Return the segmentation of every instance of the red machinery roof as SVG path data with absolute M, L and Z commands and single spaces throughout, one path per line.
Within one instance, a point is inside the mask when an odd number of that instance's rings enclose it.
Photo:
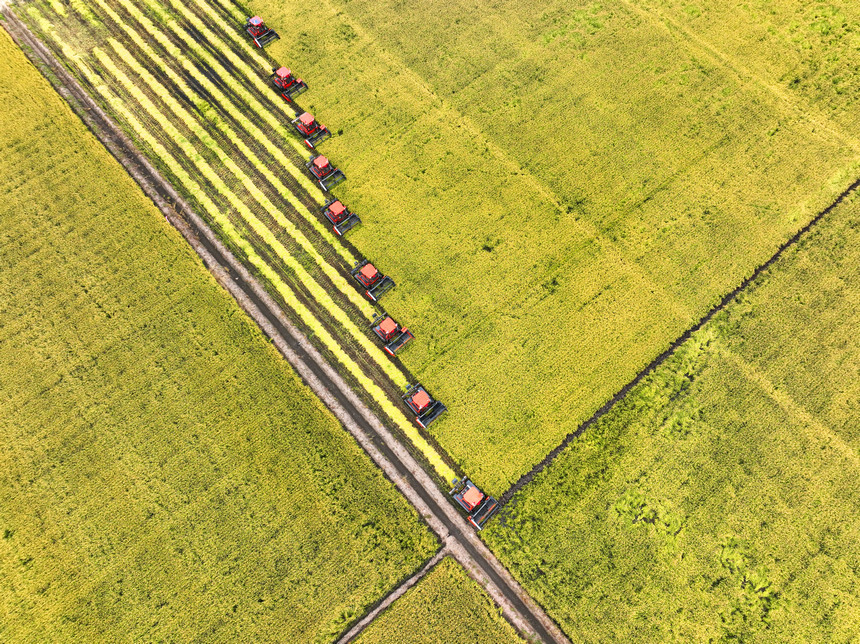
M 279 78 L 284 79 L 288 78 L 291 74 L 291 70 L 288 68 L 283 66 L 277 69 L 275 73 Z
M 346 211 L 346 208 L 339 200 L 332 203 L 329 207 L 331 213 L 336 216 L 340 215 Z
M 463 501 L 469 506 L 470 510 L 477 506 L 484 498 L 483 494 L 477 487 L 473 486 L 466 490 L 462 497 Z
M 313 124 L 315 119 L 313 115 L 307 112 L 305 112 L 299 116 L 299 121 L 306 126 L 309 126 Z
M 322 169 L 328 166 L 329 162 L 327 158 L 321 155 L 313 159 L 313 165 L 318 168 Z
M 364 277 L 368 280 L 375 278 L 378 273 L 377 269 L 373 265 L 368 263 L 361 268 L 359 272 Z
M 395 332 L 397 329 L 397 323 L 390 317 L 386 317 L 379 325 L 379 329 L 383 334 L 388 335 Z
M 426 391 L 420 390 L 415 394 L 411 397 L 411 401 L 419 411 L 419 412 L 426 408 L 432 401 L 432 399 Z
M 255 26 L 259 26 L 263 24 L 263 23 L 262 19 L 258 16 L 253 16 L 249 21 L 250 24 Z

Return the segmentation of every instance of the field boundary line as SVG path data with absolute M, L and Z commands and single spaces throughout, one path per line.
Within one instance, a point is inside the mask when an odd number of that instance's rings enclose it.
M 826 424 L 817 418 L 798 403 L 787 393 L 776 388 L 768 377 L 746 359 L 727 347 L 719 347 L 716 352 L 740 370 L 749 381 L 759 388 L 783 410 L 788 414 L 796 417 L 808 429 L 807 434 L 812 438 L 834 448 L 839 452 L 856 467 L 860 467 L 860 458 L 855 450 Z
M 93 133 L 138 183 L 147 195 L 184 237 L 215 278 L 264 332 L 305 382 L 352 435 L 365 452 L 412 505 L 454 557 L 502 609 L 504 615 L 517 630 L 534 640 L 570 644 L 561 630 L 521 587 L 487 547 L 430 476 L 295 326 L 260 284 L 162 176 L 70 73 L 7 6 L 0 5 L 0 11 L 6 17 L 3 26 Z
M 347 644 L 352 641 L 363 631 L 383 612 L 440 563 L 445 556 L 449 554 L 447 543 L 445 544 L 420 569 L 385 596 L 362 617 L 350 627 L 348 631 L 337 640 L 335 644 Z
M 696 332 L 721 311 L 752 283 L 780 259 L 784 252 L 793 246 L 802 238 L 823 218 L 860 187 L 860 177 L 839 194 L 831 204 L 821 211 L 791 237 L 783 243 L 771 257 L 759 266 L 733 290 L 728 293 L 696 323 L 670 344 L 670 346 L 653 360 L 625 385 L 590 417 L 564 438 L 562 442 L 529 471 L 525 474 L 500 497 L 500 505 L 504 506 L 514 495 L 547 467 L 575 439 L 607 413 L 628 394 L 630 390 L 661 365 Z

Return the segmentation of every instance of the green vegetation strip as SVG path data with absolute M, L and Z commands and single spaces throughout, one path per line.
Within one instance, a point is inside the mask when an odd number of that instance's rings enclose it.
M 227 216 L 221 212 L 202 189 L 164 147 L 137 119 L 124 103 L 103 82 L 70 47 L 61 40 L 49 22 L 44 19 L 35 7 L 28 7 L 28 12 L 37 22 L 41 30 L 51 38 L 61 50 L 66 60 L 71 61 L 113 109 L 153 151 L 182 183 L 186 190 L 206 209 L 227 239 L 244 253 L 253 266 L 273 287 L 304 324 L 313 331 L 327 349 L 345 366 L 348 371 L 431 464 L 443 480 L 450 481 L 456 475 L 401 411 L 346 353 L 314 315 L 299 301 L 295 294 L 281 278 L 259 255 L 253 247 L 234 227 Z M 268 243 L 277 242 L 266 228 L 260 223 L 262 236 Z M 406 380 L 398 370 L 399 380 L 395 382 L 402 387 Z
M 472 580 L 455 560 L 446 557 L 420 581 L 373 621 L 355 640 L 356 644 L 423 644 L 437 642 L 468 642 L 472 644 L 515 644 L 523 641 L 501 614 L 500 610 L 478 584 Z
M 125 0 L 118 0 L 122 5 L 165 50 L 198 82 L 217 100 L 254 140 L 258 142 L 320 203 L 324 203 L 324 197 L 317 186 L 296 167 L 277 146 L 272 143 L 252 121 L 232 104 L 226 97 L 188 58 L 177 46 L 132 3 Z M 284 188 L 282 194 L 291 204 L 338 253 L 351 265 L 357 260 L 350 252 L 291 191 Z M 102 0 L 95 0 L 107 15 L 145 52 L 155 61 L 158 57 L 146 43 L 143 37 L 130 27 Z M 164 17 L 165 24 L 178 35 L 192 52 L 208 65 L 214 66 L 218 63 L 205 49 L 188 37 L 172 18 Z M 258 100 L 250 94 L 229 73 L 221 74 L 222 80 L 238 95 L 242 96 L 258 113 L 269 114 Z M 275 131 L 289 141 L 294 137 L 276 119 L 271 118 L 270 126 L 277 127 Z M 271 175 L 271 171 L 261 163 L 259 168 Z M 156 62 L 163 69 L 168 72 L 169 66 Z M 280 181 L 273 185 L 282 185 Z
M 855 196 L 834 209 L 734 302 L 716 316 L 522 490 L 482 535 L 522 584 L 575 641 L 846 642 L 856 637 L 860 614 L 860 427 L 857 423 L 860 395 L 860 200 Z
M 0 129 L 0 389 L 0 592 L 2 599 L 2 639 L 6 642 L 234 641 L 261 642 L 276 636 L 286 642 L 331 642 L 346 625 L 431 557 L 438 545 L 412 509 L 207 272 L 185 242 L 0 29 L 0 104 L 4 105 Z

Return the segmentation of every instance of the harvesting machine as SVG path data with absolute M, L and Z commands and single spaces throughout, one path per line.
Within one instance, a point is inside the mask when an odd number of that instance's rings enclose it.
M 259 16 L 255 16 L 248 19 L 245 26 L 246 31 L 252 38 L 258 48 L 263 48 L 275 40 L 279 39 L 279 35 L 274 30 L 267 27 Z
M 305 143 L 309 148 L 314 149 L 316 144 L 330 137 L 331 133 L 325 126 L 316 121 L 315 117 L 311 114 L 307 112 L 303 112 L 300 116 L 291 122 L 296 131 L 305 139 Z
M 322 206 L 322 212 L 332 225 L 335 233 L 341 236 L 349 230 L 361 222 L 357 215 L 349 210 L 344 204 L 338 200 L 329 200 Z
M 324 191 L 328 191 L 346 178 L 342 171 L 333 166 L 329 160 L 324 156 L 320 155 L 315 155 L 306 163 L 306 167 L 317 181 Z
M 468 519 L 476 529 L 481 530 L 489 519 L 498 511 L 499 507 L 498 501 L 492 497 L 483 493 L 472 481 L 465 477 L 462 481 L 454 479 L 454 486 L 450 493 L 457 502 L 468 514 Z
M 371 324 L 373 332 L 380 338 L 384 344 L 383 348 L 389 355 L 393 355 L 415 337 L 407 328 L 403 328 L 389 316 L 385 313 L 381 314 L 375 314 Z
M 362 260 L 352 269 L 351 273 L 361 286 L 365 288 L 365 293 L 368 298 L 375 302 L 385 293 L 395 286 L 394 281 L 389 277 L 382 274 L 367 260 Z
M 294 76 L 289 68 L 283 66 L 277 69 L 273 68 L 273 72 L 270 77 L 273 85 L 281 94 L 284 99 L 291 102 L 294 97 L 300 94 L 308 89 L 306 82 L 301 79 Z
M 408 385 L 405 393 L 401 398 L 415 415 L 415 421 L 421 427 L 426 429 L 429 425 L 441 416 L 447 409 L 444 404 L 432 398 L 426 390 L 420 384 Z

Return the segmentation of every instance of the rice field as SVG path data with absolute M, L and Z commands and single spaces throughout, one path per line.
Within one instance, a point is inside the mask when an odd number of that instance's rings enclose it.
M 205 2 L 185 3 L 171 0 L 84 0 L 71 8 L 51 1 L 19 6 L 19 13 L 206 219 L 255 274 L 266 283 L 275 298 L 377 410 L 385 414 L 423 462 L 427 463 L 440 481 L 449 481 L 455 474 L 451 462 L 405 414 L 398 395 L 410 379 L 397 362 L 391 360 L 371 335 L 369 323 L 377 309 L 356 289 L 348 272 L 360 256 L 322 224 L 320 208 L 328 197 L 307 175 L 304 166 L 309 154 L 288 123 L 296 114 L 284 104 L 267 81 L 269 70 L 246 41 L 208 16 L 211 9 Z
M 512 644 L 523 641 L 509 624 L 500 616 L 499 611 L 490 598 L 466 573 L 452 558 L 446 557 L 415 586 L 372 622 L 355 640 L 356 644 L 425 644 L 433 642 L 469 642 L 475 644 Z
M 0 102 L 4 107 L 0 138 L 0 388 L 0 631 L 1 641 L 332 641 L 359 615 L 422 565 L 439 545 L 412 509 L 207 272 L 191 249 L 0 29 Z
M 734 303 L 707 324 L 674 355 L 577 440 L 515 497 L 484 535 L 515 576 L 576 641 L 672 641 L 849 642 L 860 637 L 860 458 L 860 271 L 860 201 L 856 197 L 835 209 Z
M 349 177 L 339 193 L 366 223 L 350 237 L 360 251 L 390 269 L 398 285 L 385 304 L 390 313 L 407 320 L 419 339 L 402 360 L 451 410 L 450 419 L 429 429 L 463 469 L 492 492 L 500 492 L 545 455 L 857 177 L 860 157 L 854 86 L 860 55 L 855 43 L 856 5 L 842 1 L 826 27 L 820 25 L 819 6 L 792 0 L 756 4 L 628 2 L 599 3 L 505 0 L 488 5 L 470 0 L 404 5 L 393 1 L 249 2 L 247 11 L 226 0 L 212 2 L 238 25 L 243 16 L 260 14 L 283 35 L 267 52 L 305 77 L 327 79 L 308 93 L 308 109 L 344 131 L 326 144 Z M 798 84 L 787 70 L 809 71 Z

